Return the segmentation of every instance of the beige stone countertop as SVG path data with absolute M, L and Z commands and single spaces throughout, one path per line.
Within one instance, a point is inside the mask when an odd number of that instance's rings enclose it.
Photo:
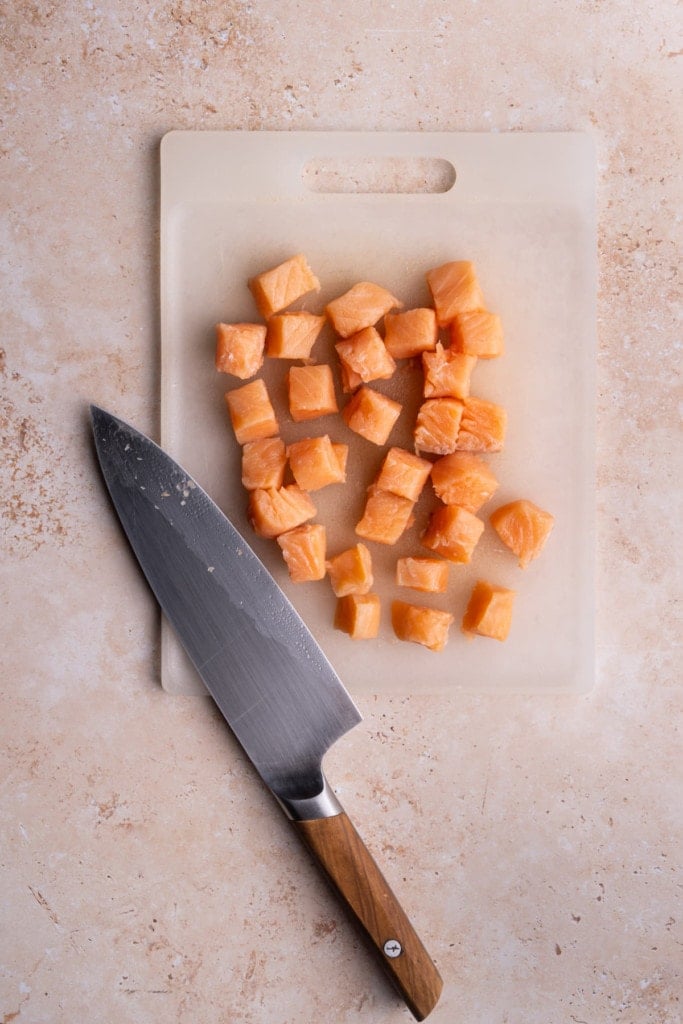
M 169 697 L 159 686 L 159 614 L 111 514 L 93 460 L 85 409 L 92 398 L 159 437 L 158 146 L 170 128 L 275 130 L 587 131 L 598 152 L 597 684 L 586 697 L 484 696 L 364 698 L 364 722 L 333 749 L 328 767 L 347 808 L 411 914 L 446 982 L 433 1024 L 675 1024 L 683 1019 L 683 927 L 680 603 L 681 434 L 679 417 L 681 40 L 675 2 L 461 0 L 457 2 L 346 3 L 89 0 L 18 0 L 0 5 L 2 69 L 0 252 L 0 510 L 2 529 L 0 683 L 0 1022 L 176 1022 L 180 1024 L 387 1024 L 411 1019 L 206 699 Z

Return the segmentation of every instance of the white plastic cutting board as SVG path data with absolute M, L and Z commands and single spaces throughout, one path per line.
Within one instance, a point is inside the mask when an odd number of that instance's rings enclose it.
M 595 157 L 591 138 L 580 134 L 170 132 L 161 146 L 161 227 L 162 445 L 197 479 L 244 534 L 300 612 L 352 694 L 435 694 L 458 690 L 522 692 L 586 691 L 593 683 L 594 557 L 594 380 L 596 301 Z M 453 566 L 447 595 L 424 595 L 395 588 L 391 576 L 398 553 L 427 554 L 418 541 L 430 498 L 420 503 L 416 525 L 395 549 L 370 543 L 384 612 L 380 638 L 356 642 L 332 628 L 335 600 L 328 581 L 291 585 L 277 544 L 255 537 L 246 520 L 246 496 L 240 484 L 240 452 L 228 422 L 223 392 L 242 383 L 214 370 L 214 323 L 258 319 L 246 279 L 298 252 L 305 253 L 323 288 L 298 305 L 314 311 L 359 280 L 371 280 L 388 288 L 409 306 L 429 304 L 424 272 L 450 259 L 474 260 L 489 309 L 501 315 L 507 344 L 504 358 L 478 363 L 472 379 L 472 393 L 505 405 L 510 419 L 505 451 L 488 457 L 501 486 L 481 517 L 512 498 L 527 497 L 555 515 L 557 524 L 542 556 L 523 572 L 488 525 L 470 566 Z M 383 452 L 347 429 L 339 415 L 292 425 L 282 400 L 287 362 L 268 359 L 264 374 L 275 399 L 285 441 L 322 432 L 350 444 L 349 481 L 314 493 L 319 520 L 326 524 L 331 555 L 359 540 L 352 530 Z M 512 629 L 507 642 L 465 637 L 458 626 L 473 582 L 480 576 L 518 591 Z M 455 617 L 447 647 L 439 654 L 394 638 L 388 609 L 396 597 L 451 610 Z M 162 686 L 172 693 L 201 693 L 203 688 L 166 622 L 162 634 Z M 415 161 L 434 160 L 435 180 L 447 183 L 450 163 L 456 181 L 447 192 L 398 192 Z M 419 372 L 403 363 L 395 380 L 375 386 L 402 399 L 419 388 Z M 389 442 L 411 447 L 410 401 Z M 365 160 L 372 169 L 370 188 L 379 188 L 385 171 L 387 192 L 353 192 Z M 334 361 L 331 332 L 319 340 L 313 356 Z

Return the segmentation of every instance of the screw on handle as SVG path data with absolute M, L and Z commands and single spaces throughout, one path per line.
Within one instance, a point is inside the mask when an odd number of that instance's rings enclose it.
M 383 951 L 385 955 L 393 959 L 401 955 L 403 951 L 401 944 L 395 939 L 388 939 L 383 946 Z
M 402 908 L 347 815 L 343 812 L 332 817 L 293 822 L 295 827 L 323 870 L 340 897 L 372 940 L 391 979 L 417 1020 L 422 1021 L 436 1005 L 443 985 L 440 975 Z

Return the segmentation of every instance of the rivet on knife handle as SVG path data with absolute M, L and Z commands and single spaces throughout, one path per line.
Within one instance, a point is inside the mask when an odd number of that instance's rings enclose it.
M 295 827 L 342 900 L 362 926 L 377 949 L 392 980 L 417 1020 L 423 1020 L 437 1004 L 443 983 L 439 973 L 401 906 L 346 813 L 342 812 L 333 816 L 293 822 Z

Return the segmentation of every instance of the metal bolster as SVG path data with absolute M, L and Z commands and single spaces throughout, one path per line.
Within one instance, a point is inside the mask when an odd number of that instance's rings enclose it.
M 333 817 L 343 812 L 343 809 L 323 774 L 322 778 L 323 787 L 319 793 L 311 797 L 303 798 L 283 798 L 275 795 L 285 813 L 293 821 L 307 821 L 324 818 Z

